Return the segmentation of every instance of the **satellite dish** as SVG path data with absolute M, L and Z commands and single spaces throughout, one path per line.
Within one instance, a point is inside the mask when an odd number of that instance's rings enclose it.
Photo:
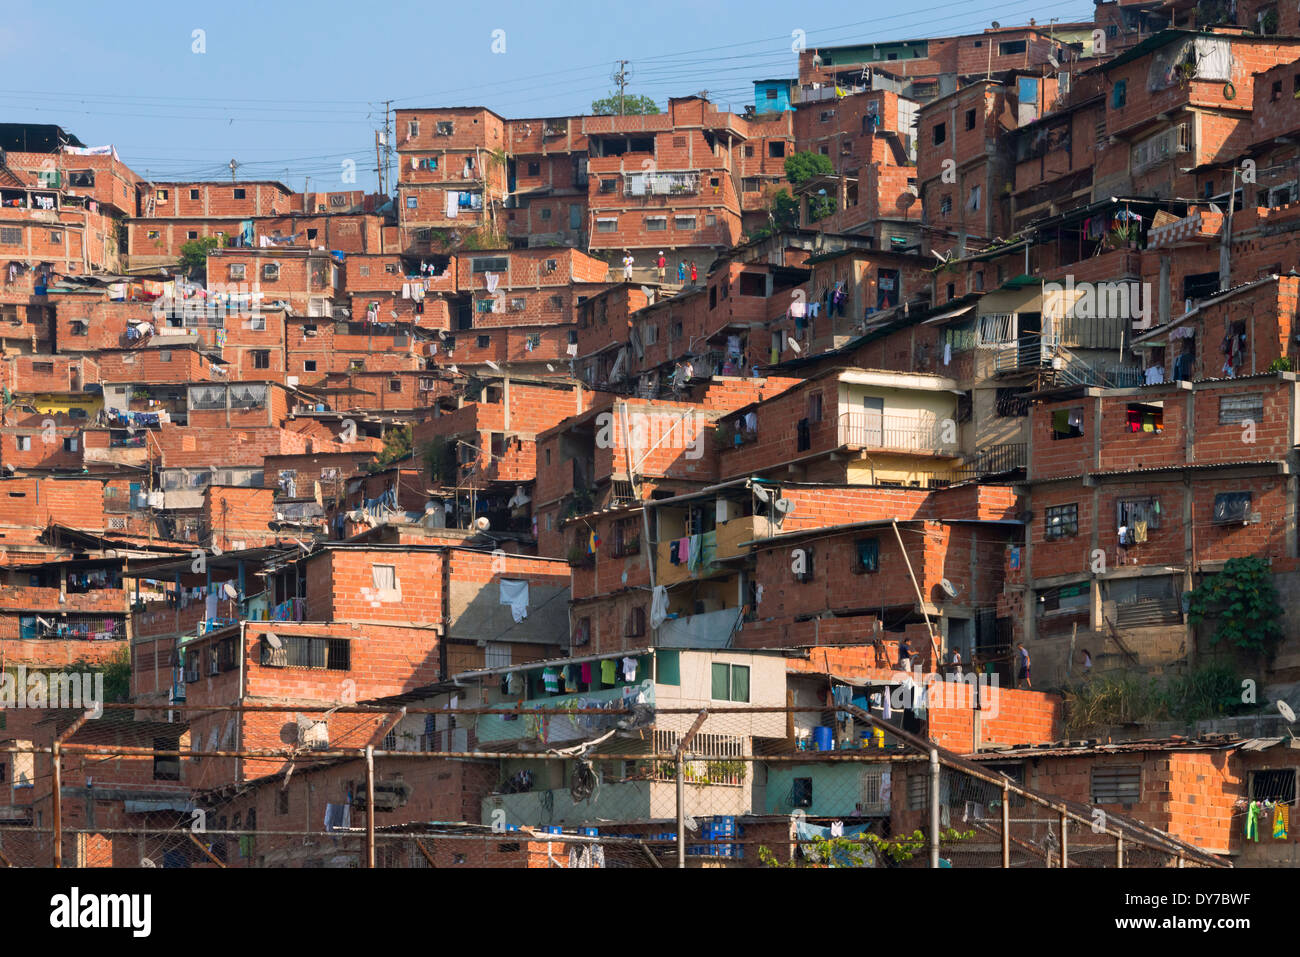
M 1296 720 L 1296 715 L 1294 711 L 1285 700 L 1279 700 L 1275 703 L 1278 709 L 1287 722 L 1293 724 Z
M 553 364 L 549 363 L 547 363 L 547 370 L 551 372 L 555 371 Z
M 759 500 L 766 503 L 772 499 L 767 489 L 760 485 L 753 485 L 752 488 L 754 493 Z
M 940 587 L 948 597 L 953 598 L 957 597 L 958 592 L 956 588 L 948 579 L 945 578 L 940 581 Z
M 157 866 L 153 860 L 149 858 L 142 858 L 140 864 L 143 867 L 152 868 L 156 868 Z
M 238 596 L 238 591 L 230 582 L 226 582 L 223 586 L 223 591 L 226 597 L 232 600 L 236 599 Z
M 264 637 L 269 646 L 273 649 L 278 650 L 283 649 L 283 643 L 274 632 L 267 632 Z
M 787 342 L 789 346 L 794 352 L 799 353 L 801 352 L 801 348 L 797 341 L 792 337 L 787 337 Z
M 1049 62 L 1054 69 L 1059 69 L 1060 63 L 1058 59 L 1052 55 L 1048 55 Z
M 474 521 L 474 527 L 480 531 L 487 531 L 491 525 L 489 521 L 485 516 L 481 516 Z
M 999 29 L 1001 24 L 997 21 L 993 21 L 991 25 L 993 29 Z
M 494 361 L 489 359 L 490 360 L 486 360 L 486 364 L 495 371 L 499 371 L 499 367 Z
M 778 499 L 773 503 L 776 511 L 782 514 L 791 514 L 795 509 L 795 504 L 793 500 L 783 497 Z

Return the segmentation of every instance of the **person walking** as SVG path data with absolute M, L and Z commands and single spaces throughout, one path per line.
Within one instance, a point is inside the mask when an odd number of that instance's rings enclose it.
M 1030 673 L 1031 660 L 1028 652 L 1023 643 L 1017 643 L 1018 665 L 1018 677 L 1020 682 L 1023 682 L 1025 687 L 1032 689 L 1032 685 Z

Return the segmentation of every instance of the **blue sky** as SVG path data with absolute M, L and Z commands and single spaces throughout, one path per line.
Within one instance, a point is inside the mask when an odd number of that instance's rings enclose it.
M 343 161 L 355 160 L 359 187 L 374 188 L 374 131 L 383 123 L 384 99 L 399 107 L 483 104 L 510 118 L 587 113 L 592 100 L 610 92 L 615 59 L 631 60 L 629 91 L 649 95 L 662 105 L 668 97 L 708 90 L 713 102 L 739 110 L 752 99 L 752 80 L 794 74 L 793 30 L 802 30 L 810 46 L 975 32 L 997 20 L 1003 24 L 1090 19 L 1091 0 L 924 0 L 812 6 L 774 0 L 631 3 L 585 2 L 412 3 L 401 0 L 286 2 L 230 2 L 192 6 L 143 0 L 115 6 L 81 0 L 58 4 L 7 0 L 0 28 L 0 117 L 3 121 L 58 123 L 89 145 L 114 144 L 124 161 L 151 179 L 226 178 L 233 158 L 242 178 L 279 178 L 295 189 L 342 189 Z M 504 30 L 505 53 L 492 52 L 495 30 Z M 194 31 L 202 29 L 206 52 L 194 53 Z

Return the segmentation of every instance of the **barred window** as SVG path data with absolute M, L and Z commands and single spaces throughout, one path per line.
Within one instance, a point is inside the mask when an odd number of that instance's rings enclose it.
M 1049 507 L 1045 510 L 1045 537 L 1049 540 L 1078 535 L 1078 507 L 1077 502 L 1065 505 Z

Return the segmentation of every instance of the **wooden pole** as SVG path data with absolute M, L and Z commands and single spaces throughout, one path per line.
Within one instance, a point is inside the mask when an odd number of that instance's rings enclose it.
M 51 753 L 53 765 L 52 786 L 52 793 L 53 803 L 52 808 L 53 846 L 53 867 L 62 868 L 62 846 L 61 793 L 61 742 L 56 739 L 52 745 Z
M 1010 868 L 1010 819 L 1009 802 L 1010 792 L 1008 784 L 1004 781 L 1002 790 L 1001 821 L 1002 853 L 1002 866 L 1005 870 Z

